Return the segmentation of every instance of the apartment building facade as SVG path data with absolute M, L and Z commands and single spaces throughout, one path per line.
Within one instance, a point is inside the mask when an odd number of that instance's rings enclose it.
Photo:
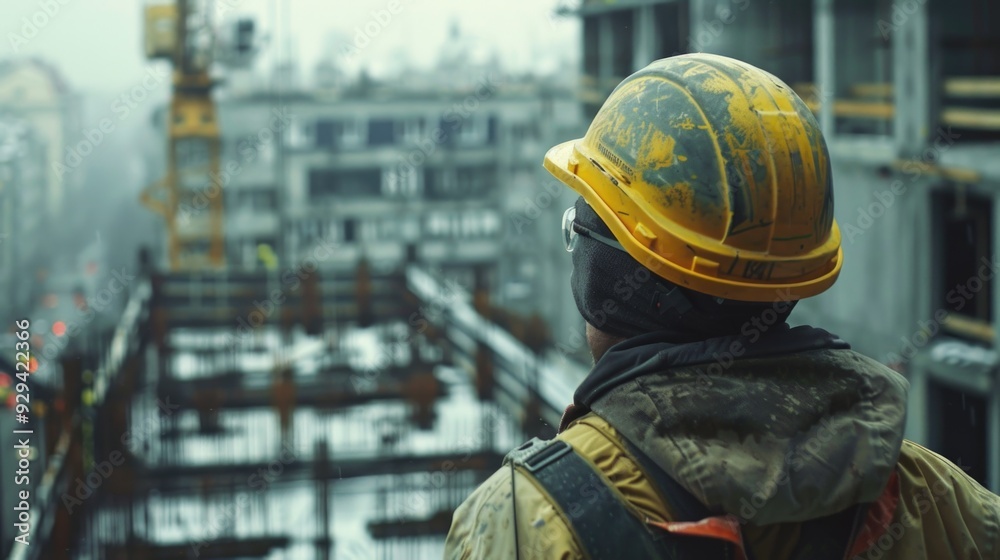
M 10 323 L 20 314 L 26 313 L 35 300 L 36 277 L 39 268 L 45 261 L 41 245 L 42 228 L 46 226 L 45 193 L 47 145 L 27 122 L 10 117 L 0 117 L 0 295 L 0 319 Z
M 487 280 L 494 304 L 524 316 L 539 314 L 554 330 L 569 328 L 574 320 L 562 298 L 568 284 L 570 262 L 559 242 L 559 218 L 573 198 L 557 189 L 540 165 L 546 148 L 562 137 L 581 133 L 578 105 L 571 90 L 533 79 L 510 82 L 497 73 L 484 72 L 478 80 L 462 86 L 426 79 L 419 88 L 365 86 L 337 91 L 247 93 L 220 101 L 219 108 L 223 134 L 222 169 L 230 162 L 239 163 L 239 173 L 225 176 L 227 260 L 231 268 L 288 268 L 323 254 L 318 265 L 336 267 L 366 259 L 372 266 L 392 268 L 409 258 L 437 270 L 466 287 L 472 287 L 477 273 Z
M 50 218 L 58 218 L 65 209 L 64 204 L 68 190 L 80 185 L 77 175 L 60 168 L 53 163 L 64 163 L 72 139 L 77 138 L 79 132 L 80 100 L 71 90 L 61 74 L 48 63 L 35 59 L 12 59 L 0 62 L 0 114 L 7 114 L 26 121 L 45 142 L 48 167 L 44 176 L 43 192 L 46 212 Z

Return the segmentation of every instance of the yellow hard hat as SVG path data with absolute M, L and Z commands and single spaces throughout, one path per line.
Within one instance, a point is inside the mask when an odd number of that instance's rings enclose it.
M 560 180 L 582 195 L 632 257 L 660 276 L 680 286 L 721 298 L 762 302 L 804 298 L 821 293 L 834 283 L 842 266 L 841 235 L 833 216 L 833 188 L 828 151 L 815 117 L 797 95 L 777 77 L 745 63 L 718 55 L 690 54 L 659 60 L 625 79 L 602 106 L 584 137 L 552 147 L 546 155 L 544 166 Z

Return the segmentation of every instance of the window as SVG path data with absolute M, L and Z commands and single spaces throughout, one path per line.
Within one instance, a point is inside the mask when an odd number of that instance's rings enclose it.
M 315 126 L 307 124 L 299 123 L 294 117 L 289 125 L 287 134 L 289 147 L 296 148 L 306 147 L 308 143 L 308 139 L 315 133 Z
M 511 126 L 511 135 L 514 142 L 518 143 L 538 140 L 540 136 L 539 126 L 537 121 L 532 121 L 528 122 L 518 123 Z
M 986 454 L 988 448 L 987 441 L 987 400 L 981 396 L 952 388 L 936 381 L 930 381 L 928 389 L 929 405 L 929 416 L 936 420 L 930 423 L 930 435 L 932 447 L 965 471 L 969 475 L 985 485 L 987 469 Z
M 413 166 L 401 166 L 384 169 L 382 173 L 382 194 L 388 197 L 412 197 L 418 195 L 421 191 L 421 181 L 423 174 L 421 169 Z
M 348 243 L 353 243 L 357 241 L 357 220 L 349 218 L 343 221 L 343 240 Z
M 357 119 L 347 119 L 342 121 L 322 120 L 317 121 L 315 127 L 315 146 L 319 148 L 360 148 L 364 142 L 365 131 Z
M 613 39 L 611 43 L 611 61 L 612 65 L 611 74 L 615 81 L 619 81 L 633 73 L 634 26 L 633 21 L 634 17 L 632 10 L 618 10 L 607 15 L 610 21 L 610 29 Z
M 458 212 L 431 212 L 426 216 L 424 226 L 425 237 L 430 238 L 463 239 L 496 237 L 500 232 L 502 223 L 498 214 L 492 210 L 469 210 Z
M 343 122 L 343 128 L 340 140 L 340 147 L 353 148 L 360 147 L 364 141 L 364 135 L 362 127 L 357 120 L 351 119 Z
M 931 41 L 938 43 L 932 53 L 938 54 L 941 77 L 935 85 L 941 97 L 938 104 L 940 126 L 952 127 L 961 131 L 961 142 L 992 142 L 1000 139 L 1000 54 L 1000 43 L 997 39 L 997 30 L 1000 25 L 1000 6 L 993 0 L 970 0 L 962 4 L 962 9 L 957 9 L 954 1 L 932 0 L 928 10 L 931 22 Z
M 487 120 L 471 115 L 459 125 L 457 138 L 459 145 L 468 146 L 478 146 L 486 143 L 489 136 L 489 124 Z
M 323 217 L 322 218 L 302 219 L 295 222 L 301 246 L 302 245 L 310 245 L 318 243 L 321 240 L 340 241 L 343 233 L 343 225 L 339 220 Z
M 405 119 L 397 123 L 397 137 L 401 138 L 403 142 L 412 143 L 421 140 L 426 134 L 426 120 L 422 117 Z
M 830 92 L 835 99 L 826 99 L 828 92 L 817 92 L 818 103 L 834 102 L 835 131 L 839 134 L 890 135 L 893 131 L 893 59 L 891 34 L 879 26 L 877 22 L 892 22 L 894 17 L 892 0 L 835 0 L 834 7 L 836 41 L 835 62 L 835 82 L 837 91 Z
M 395 242 L 419 240 L 419 220 L 413 216 L 402 217 L 394 216 L 388 218 L 378 217 L 359 220 L 357 236 L 360 241 L 373 242 Z
M 395 123 L 391 120 L 385 119 L 374 119 L 369 122 L 368 129 L 369 145 L 374 146 L 381 146 L 394 144 Z
M 277 193 L 272 190 L 236 190 L 227 195 L 226 202 L 227 211 L 234 212 L 273 212 L 277 205 Z
M 496 169 L 491 166 L 468 166 L 464 167 L 453 167 L 434 169 L 428 169 L 425 173 L 425 182 L 428 198 L 437 199 L 471 198 L 484 196 L 493 190 L 496 180 Z
M 269 163 L 274 161 L 277 141 L 272 137 L 266 141 L 263 140 L 256 135 L 246 135 L 239 138 L 236 144 L 236 158 L 242 162 L 258 162 Z
M 382 179 L 381 171 L 377 169 L 343 170 L 315 169 L 309 172 L 309 195 L 311 200 L 320 201 L 336 198 L 378 197 L 381 191 Z
M 687 2 L 657 3 L 653 8 L 657 44 L 654 58 L 663 58 L 688 52 L 686 41 L 690 38 L 689 28 L 689 14 Z M 789 6 L 782 5 L 787 10 Z
M 315 126 L 315 146 L 322 148 L 332 148 L 336 146 L 335 140 L 340 134 L 340 128 L 339 123 L 332 121 L 318 121 Z
M 932 203 L 937 214 L 935 218 L 936 259 L 939 282 L 936 307 L 947 310 L 950 314 L 945 326 L 952 333 L 979 340 L 984 337 L 975 334 L 978 327 L 992 322 L 992 280 L 982 274 L 984 261 L 991 264 L 993 227 L 992 222 L 992 200 L 987 197 L 967 192 L 964 188 L 950 188 L 933 193 Z

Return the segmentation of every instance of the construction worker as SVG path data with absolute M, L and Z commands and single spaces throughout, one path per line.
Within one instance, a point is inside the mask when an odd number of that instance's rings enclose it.
M 903 438 L 908 382 L 884 365 L 855 352 L 840 337 L 808 325 L 792 328 L 785 321 L 798 300 L 821 293 L 835 282 L 843 262 L 839 229 L 833 218 L 833 186 L 828 152 L 817 122 L 802 100 L 778 78 L 740 61 L 705 53 L 660 59 L 624 80 L 610 95 L 584 137 L 550 149 L 544 167 L 581 196 L 564 217 L 564 232 L 573 263 L 571 287 L 596 365 L 576 391 L 555 439 L 529 442 L 510 453 L 501 468 L 456 510 L 446 544 L 447 559 L 625 559 L 642 558 L 783 560 L 788 559 L 1000 559 L 1000 500 L 946 459 Z

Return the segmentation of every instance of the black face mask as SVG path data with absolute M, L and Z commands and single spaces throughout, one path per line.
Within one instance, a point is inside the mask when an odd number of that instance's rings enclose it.
M 581 234 L 572 253 L 573 265 L 571 285 L 575 303 L 584 319 L 599 330 L 613 335 L 627 338 L 654 331 L 665 331 L 674 342 L 688 342 L 736 334 L 745 328 L 752 328 L 754 318 L 771 327 L 784 323 L 796 302 L 759 303 L 725 300 L 683 288 L 655 274 L 628 254 Z M 576 222 L 588 230 L 613 239 L 613 235 L 597 214 L 581 197 L 576 202 Z

